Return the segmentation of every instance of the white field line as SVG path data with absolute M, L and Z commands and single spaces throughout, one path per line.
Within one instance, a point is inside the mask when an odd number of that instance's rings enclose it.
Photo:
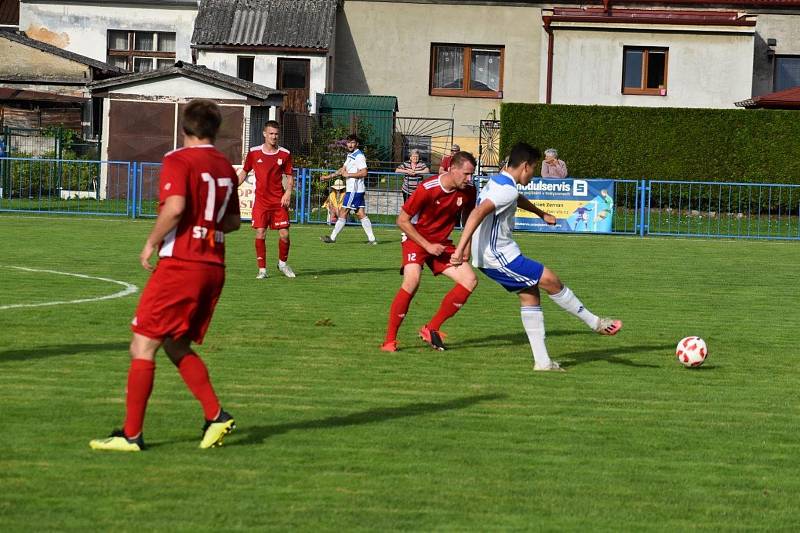
M 56 305 L 85 303 L 124 297 L 134 293 L 138 291 L 138 287 L 129 283 L 112 279 L 73 273 L 64 272 L 52 270 L 31 268 L 15 266 L 0 265 L 0 267 L 30 272 L 37 272 L 68 276 L 91 280 L 95 280 L 112 283 L 123 286 L 124 289 L 113 294 L 99 297 L 79 299 L 66 301 L 56 301 L 37 303 L 0 305 L 0 310 L 16 308 L 22 308 L 52 306 Z

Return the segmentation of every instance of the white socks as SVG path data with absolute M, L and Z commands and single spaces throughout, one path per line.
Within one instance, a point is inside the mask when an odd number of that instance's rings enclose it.
M 331 240 L 335 240 L 337 236 L 342 230 L 346 224 L 346 217 L 339 217 L 330 236 Z
M 367 216 L 361 219 L 361 223 L 364 230 L 370 242 L 375 241 L 375 237 L 372 228 L 371 222 Z M 338 226 L 338 221 L 337 224 Z
M 552 301 L 569 313 L 580 319 L 590 328 L 594 331 L 599 325 L 600 319 L 585 308 L 581 302 L 568 287 L 564 286 L 560 292 L 554 295 L 549 295 Z
M 535 365 L 542 368 L 549 366 L 551 362 L 547 350 L 545 343 L 545 331 L 543 315 L 541 306 L 523 306 L 520 311 L 523 325 L 531 346 Z

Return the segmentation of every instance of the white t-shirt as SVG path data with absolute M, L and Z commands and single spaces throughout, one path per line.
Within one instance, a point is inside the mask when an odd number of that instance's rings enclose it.
M 478 205 L 485 200 L 490 200 L 495 206 L 494 211 L 483 220 L 475 232 L 472 239 L 472 263 L 475 267 L 482 268 L 497 269 L 503 267 L 521 255 L 521 250 L 512 237 L 519 193 L 514 179 L 504 171 L 500 174 L 491 176 L 482 189 L 478 197 Z
M 348 174 L 356 173 L 360 170 L 368 168 L 365 156 L 360 149 L 357 149 L 348 154 L 344 164 L 345 170 Z M 365 184 L 363 178 L 352 178 L 348 177 L 346 180 L 346 192 L 350 192 L 361 193 L 365 192 Z

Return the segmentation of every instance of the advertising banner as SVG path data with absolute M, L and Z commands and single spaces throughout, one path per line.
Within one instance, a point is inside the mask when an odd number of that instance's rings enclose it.
M 614 180 L 593 180 L 546 178 L 534 178 L 526 187 L 518 186 L 519 190 L 539 208 L 555 216 L 557 220 L 556 226 L 550 226 L 537 216 L 530 212 L 518 209 L 515 218 L 515 228 L 519 230 L 561 232 L 611 233 L 614 208 Z

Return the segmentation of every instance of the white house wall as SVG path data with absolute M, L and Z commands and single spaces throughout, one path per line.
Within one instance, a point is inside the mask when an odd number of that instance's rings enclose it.
M 172 78 L 160 78 L 151 82 L 139 81 L 134 85 L 114 88 L 113 93 L 152 97 L 169 97 L 170 100 L 199 98 L 220 99 L 246 100 L 246 97 L 237 93 L 203 83 L 184 77 L 176 76 Z
M 319 55 L 286 54 L 266 53 L 245 53 L 217 52 L 200 50 L 198 54 L 198 64 L 202 64 L 211 69 L 233 76 L 237 76 L 238 61 L 237 56 L 254 57 L 253 78 L 254 83 L 270 87 L 278 87 L 278 59 L 310 59 L 310 90 L 311 112 L 316 112 L 316 93 L 327 93 L 327 55 Z
M 540 8 L 469 4 L 406 2 L 383 2 L 348 0 L 337 18 L 334 92 L 398 96 L 399 115 L 423 117 L 455 118 L 455 137 L 477 137 L 476 127 L 482 119 L 491 118 L 494 112 L 499 119 L 500 102 L 539 102 L 539 81 L 538 58 L 545 52 L 541 48 L 542 21 Z M 432 43 L 447 43 L 469 45 L 505 45 L 503 99 L 433 96 L 429 94 Z M 463 147 L 476 148 L 459 139 Z
M 552 103 L 563 104 L 658 107 L 733 108 L 736 102 L 750 97 L 753 75 L 753 55 L 754 39 L 751 34 L 707 34 L 606 31 L 555 28 L 555 40 L 553 62 Z M 623 50 L 624 46 L 668 47 L 667 96 L 635 95 L 622 95 Z M 541 63 L 541 101 L 545 102 L 547 53 L 545 37 Z
M 107 60 L 107 30 L 130 30 L 176 32 L 176 60 L 191 61 L 191 51 L 190 44 L 197 8 L 176 7 L 164 8 L 146 4 L 105 6 L 96 4 L 86 5 L 66 3 L 53 4 L 34 2 L 23 1 L 20 6 L 20 30 L 25 31 L 30 37 L 79 54 L 102 61 Z

